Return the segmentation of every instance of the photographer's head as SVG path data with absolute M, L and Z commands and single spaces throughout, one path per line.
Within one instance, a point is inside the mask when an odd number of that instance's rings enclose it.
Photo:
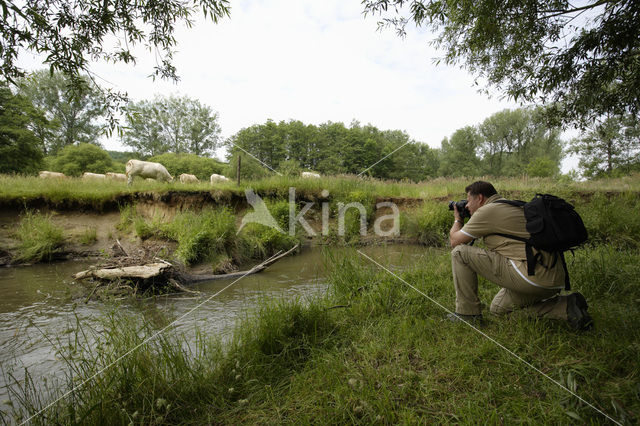
M 488 198 L 498 193 L 497 192 L 491 183 L 484 181 L 477 181 L 465 187 L 465 191 L 467 194 L 467 198 L 468 200 L 467 207 L 471 214 L 473 215 L 476 210 L 481 207 L 485 204 Z

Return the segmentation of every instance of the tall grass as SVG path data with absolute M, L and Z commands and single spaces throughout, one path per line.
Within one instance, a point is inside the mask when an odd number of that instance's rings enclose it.
M 27 262 L 36 262 L 45 260 L 49 261 L 58 253 L 61 251 L 64 241 L 63 233 L 62 229 L 53 223 L 50 215 L 44 215 L 30 211 L 26 211 L 21 220 L 16 232 L 16 236 L 19 241 L 18 250 L 16 260 Z
M 176 254 L 180 260 L 188 264 L 196 263 L 204 260 L 208 260 L 215 254 L 232 251 L 236 233 L 235 216 L 230 209 L 224 207 L 217 209 L 204 209 L 197 213 L 190 211 L 183 212 L 177 215 L 169 222 L 157 225 L 162 235 L 170 239 L 178 242 L 178 248 Z
M 410 238 L 415 238 L 419 243 L 434 246 L 443 246 L 448 243 L 448 233 L 452 223 L 453 217 L 452 212 L 448 211 L 448 204 L 444 202 L 425 201 L 421 206 L 401 212 L 400 227 L 400 231 L 402 236 Z
M 240 231 L 236 224 L 236 216 L 229 207 L 205 208 L 199 211 L 186 210 L 178 213 L 169 220 L 163 221 L 157 218 L 149 220 L 135 213 L 132 207 L 123 208 L 122 213 L 121 230 L 132 224 L 137 235 L 143 239 L 152 237 L 171 240 L 179 243 L 174 256 L 187 265 L 210 261 L 216 270 L 218 263 L 230 260 L 237 264 L 252 259 L 263 259 L 277 252 L 291 248 L 300 241 L 300 234 L 291 236 L 287 233 L 289 222 L 288 202 L 281 200 L 267 200 L 268 208 L 284 232 L 260 224 L 250 223 Z

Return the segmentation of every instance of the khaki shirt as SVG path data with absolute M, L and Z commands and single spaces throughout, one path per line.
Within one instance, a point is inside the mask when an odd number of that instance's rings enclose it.
M 554 262 L 554 255 L 542 251 L 542 264 L 536 264 L 535 275 L 529 277 L 527 270 L 525 243 L 494 234 L 500 233 L 513 235 L 529 239 L 530 235 L 526 230 L 526 221 L 523 209 L 506 204 L 494 202 L 499 199 L 503 199 L 500 195 L 496 194 L 487 199 L 486 203 L 475 212 L 461 230 L 462 233 L 474 239 L 482 237 L 487 248 L 498 253 L 507 258 L 514 267 L 525 280 L 535 286 L 564 288 L 565 272 L 559 257 L 555 265 L 551 267 Z

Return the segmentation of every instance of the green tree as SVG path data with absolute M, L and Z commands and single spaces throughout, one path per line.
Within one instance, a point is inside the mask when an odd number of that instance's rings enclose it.
M 628 116 L 624 117 L 614 116 L 609 116 L 603 118 L 590 127 L 582 136 L 572 140 L 569 151 L 579 156 L 579 166 L 583 176 L 591 178 L 606 175 L 611 175 L 617 169 L 623 170 L 639 163 L 640 147 L 640 121 L 638 117 Z
M 76 143 L 92 143 L 97 144 L 98 139 L 105 129 L 105 123 L 100 121 L 104 117 L 105 109 L 105 100 L 100 91 L 87 77 L 80 77 L 81 85 L 75 90 L 71 90 L 72 81 L 61 73 L 52 74 L 47 70 L 39 70 L 20 80 L 19 85 L 19 92 L 31 101 L 38 108 L 44 112 L 49 122 L 54 124 L 53 128 L 45 126 L 34 127 L 34 131 L 43 141 L 43 150 L 45 154 L 54 154 L 62 147 Z
M 85 172 L 100 173 L 104 173 L 108 171 L 119 170 L 114 164 L 112 159 L 106 151 L 95 145 L 87 143 L 82 143 L 77 145 L 69 145 L 63 148 L 51 161 L 52 166 L 57 171 L 62 172 L 69 176 L 80 176 Z
M 0 27 L 0 54 L 2 58 L 2 75 L 13 81 L 24 73 L 17 63 L 18 54 L 25 49 L 40 53 L 46 56 L 45 62 L 52 71 L 61 70 L 68 76 L 79 76 L 82 71 L 88 71 L 89 60 L 100 59 L 110 62 L 136 63 L 133 48 L 141 45 L 154 53 L 157 60 L 152 75 L 177 80 L 176 70 L 172 62 L 176 40 L 173 34 L 178 23 L 191 26 L 195 15 L 200 13 L 217 23 L 222 18 L 229 15 L 229 1 L 223 0 L 158 1 L 143 2 L 124 0 L 50 0 L 46 1 L 30 0 L 19 2 L 0 0 L 0 6 L 3 12 L 3 23 Z M 107 41 L 111 37 L 123 42 L 115 44 Z
M 228 139 L 226 143 L 229 147 L 230 157 L 235 158 L 230 162 L 235 162 L 238 154 L 249 152 L 251 156 L 244 154 L 242 165 L 244 169 L 246 158 L 247 168 L 254 160 L 249 158 L 252 156 L 261 161 L 256 163 L 254 166 L 269 169 L 259 163 L 261 162 L 273 169 L 277 168 L 281 161 L 287 160 L 285 141 L 286 124 L 284 122 L 277 124 L 273 121 L 269 119 L 265 124 L 260 124 L 241 129 L 240 131 Z
M 559 170 L 557 163 L 550 159 L 545 157 L 538 157 L 531 160 L 525 169 L 525 173 L 529 176 L 534 177 L 550 177 L 554 176 L 558 174 Z
M 478 176 L 483 174 L 481 163 L 478 153 L 483 140 L 474 126 L 467 126 L 454 132 L 450 139 L 445 138 L 441 144 L 439 174 L 445 176 Z
M 485 120 L 478 128 L 482 139 L 480 151 L 484 167 L 484 172 L 496 176 L 511 176 L 521 174 L 533 159 L 542 157 L 554 163 L 554 168 L 558 171 L 562 155 L 563 143 L 560 137 L 560 128 L 549 124 L 546 120 L 545 110 L 541 108 L 521 108 L 513 110 L 506 109 L 494 114 Z
M 156 96 L 152 102 L 144 100 L 136 103 L 131 103 L 127 108 L 126 125 L 122 140 L 124 144 L 132 147 L 142 154 L 147 155 L 158 155 L 170 151 L 176 153 L 191 153 L 197 155 L 203 155 L 210 154 L 217 148 L 221 129 L 218 123 L 219 116 L 217 112 L 213 112 L 211 108 L 185 96 Z
M 46 127 L 47 121 L 43 114 L 38 110 L 25 98 L 19 95 L 14 95 L 9 88 L 0 86 L 0 173 L 34 173 L 42 166 L 43 154 L 40 148 L 42 142 L 30 128 L 34 124 L 38 126 Z
M 392 165 L 391 170 L 387 177 L 394 179 L 408 179 L 417 182 L 430 178 L 436 177 L 440 166 L 439 159 L 439 153 L 437 149 L 430 148 L 427 144 L 414 142 L 403 147 L 391 156 Z
M 559 102 L 556 112 L 564 121 L 578 120 L 609 113 L 637 112 L 640 108 L 640 62 L 637 57 L 640 46 L 640 3 L 634 0 L 593 0 L 577 5 L 566 0 L 522 0 L 518 1 L 494 0 L 363 0 L 365 14 L 381 15 L 380 27 L 390 26 L 395 28 L 400 35 L 404 35 L 409 21 L 425 27 L 437 34 L 433 44 L 444 51 L 444 62 L 448 64 L 460 64 L 491 86 L 503 91 L 513 99 L 527 102 Z

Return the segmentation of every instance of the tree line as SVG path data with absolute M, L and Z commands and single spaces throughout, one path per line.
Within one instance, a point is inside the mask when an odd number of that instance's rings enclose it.
M 72 175 L 79 173 L 81 166 L 92 172 L 121 171 L 123 162 L 112 155 L 146 159 L 159 158 L 172 163 L 172 169 L 204 176 L 203 163 L 196 164 L 195 157 L 209 158 L 222 145 L 226 146 L 229 165 L 225 168 L 218 162 L 213 166 L 217 173 L 223 172 L 234 177 L 239 156 L 243 155 L 243 176 L 258 177 L 272 173 L 263 163 L 280 173 L 297 174 L 303 169 L 328 174 L 360 174 L 379 178 L 417 181 L 440 176 L 512 176 L 524 174 L 532 176 L 554 176 L 559 174 L 561 161 L 567 153 L 578 154 L 583 175 L 589 177 L 620 174 L 639 169 L 640 127 L 636 116 L 629 114 L 621 116 L 609 114 L 596 120 L 576 139 L 566 142 L 560 139 L 562 127 L 550 118 L 549 108 L 531 107 L 500 111 L 480 123 L 459 129 L 443 139 L 438 149 L 414 140 L 402 130 L 381 130 L 371 124 L 326 122 L 318 125 L 306 124 L 296 120 L 276 122 L 271 120 L 245 128 L 222 142 L 219 114 L 210 107 L 186 96 L 156 96 L 152 99 L 128 102 L 119 132 L 120 142 L 134 150 L 128 154 L 99 155 L 84 144 L 97 144 L 101 136 L 110 129 L 104 92 L 88 78 L 83 78 L 80 88 L 63 74 L 40 70 L 19 79 L 13 90 L 6 85 L 0 87 L 0 173 L 33 173 L 46 165 Z M 91 162 L 79 159 L 92 156 L 97 160 Z

